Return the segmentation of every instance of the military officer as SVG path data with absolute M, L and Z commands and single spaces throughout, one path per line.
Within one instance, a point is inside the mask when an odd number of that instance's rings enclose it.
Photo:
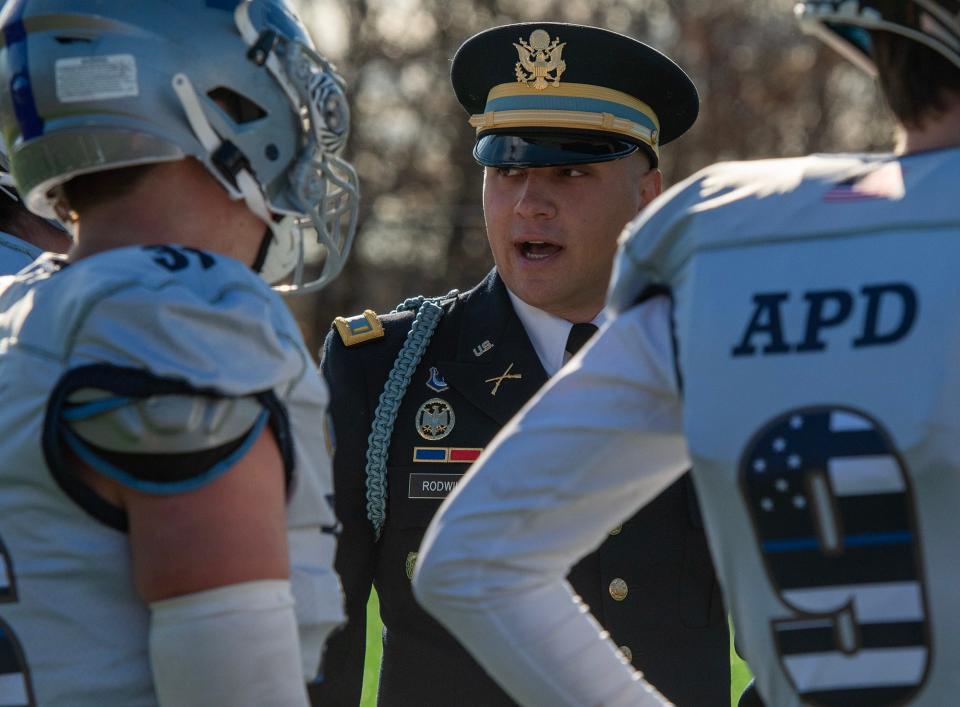
M 386 316 L 372 313 L 337 320 L 324 345 L 322 369 L 331 389 L 333 426 L 336 433 L 335 478 L 337 514 L 344 526 L 336 564 L 347 596 L 349 626 L 329 642 L 322 679 L 312 688 L 314 704 L 357 705 L 364 661 L 365 606 L 372 585 L 378 591 L 384 628 L 378 704 L 388 707 L 515 704 L 448 633 L 416 604 L 409 585 L 421 539 L 436 509 L 498 430 L 525 404 L 599 324 L 619 232 L 661 189 L 660 146 L 682 135 L 696 120 L 700 101 L 693 83 L 673 61 L 640 41 L 602 29 L 553 22 L 498 26 L 466 40 L 453 60 L 451 83 L 478 134 L 473 156 L 484 169 L 484 213 L 495 269 L 474 289 L 431 300 L 416 297 Z M 682 478 L 642 513 L 622 525 L 612 517 L 606 542 L 571 571 L 572 585 L 611 634 L 626 659 L 635 662 L 677 704 L 704 707 L 729 704 L 728 638 L 726 620 L 691 485 Z
M 956 704 L 960 666 L 960 603 L 958 566 L 960 479 L 958 282 L 960 205 L 953 197 L 960 169 L 960 3 L 955 0 L 805 0 L 794 8 L 803 26 L 875 76 L 900 129 L 894 154 L 843 154 L 713 165 L 645 211 L 625 230 L 608 299 L 612 322 L 505 428 L 437 513 L 423 542 L 413 585 L 417 597 L 524 706 L 558 707 L 663 705 L 574 601 L 564 577 L 571 564 L 607 535 L 599 513 L 633 513 L 692 465 L 713 555 L 760 695 L 771 707 L 834 706 L 938 707 Z

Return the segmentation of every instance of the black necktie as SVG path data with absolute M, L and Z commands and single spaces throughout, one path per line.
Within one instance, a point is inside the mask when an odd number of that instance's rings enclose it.
M 569 333 L 565 349 L 571 356 L 577 353 L 587 342 L 598 329 L 596 325 L 589 323 L 578 323 L 573 325 Z

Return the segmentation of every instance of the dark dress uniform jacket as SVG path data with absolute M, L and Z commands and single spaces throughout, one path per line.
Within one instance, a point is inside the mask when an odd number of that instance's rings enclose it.
M 494 435 L 546 381 L 546 374 L 495 270 L 476 288 L 444 303 L 444 314 L 412 378 L 396 418 L 387 461 L 387 515 L 381 538 L 377 542 L 366 509 L 365 462 L 371 420 L 388 374 L 415 316 L 410 312 L 380 316 L 386 336 L 347 348 L 334 330 L 326 339 L 322 368 L 331 390 L 331 413 L 336 443 L 334 471 L 337 514 L 343 525 L 336 563 L 347 597 L 348 626 L 329 640 L 320 683 L 311 688 L 314 705 L 354 706 L 359 703 L 364 656 L 365 606 L 372 584 L 379 595 L 384 628 L 379 704 L 388 707 L 492 707 L 515 704 L 485 673 L 456 641 L 417 605 L 410 589 L 410 574 L 424 531 L 443 499 L 411 498 L 410 474 L 464 474 L 468 463 L 414 463 L 414 447 L 484 448 Z M 571 583 L 612 638 L 658 688 L 678 705 L 705 707 L 729 705 L 729 654 L 726 618 L 690 483 L 685 476 L 620 528 L 618 518 L 610 518 L 611 534 L 599 550 L 581 561 L 571 573 Z M 415 422 L 419 407 L 428 400 L 440 397 L 454 410 L 455 423 L 448 437 L 434 443 L 420 437 Z M 504 380 L 494 397 L 489 380 L 503 374 L 510 365 L 522 378 Z M 426 385 L 434 366 L 449 387 L 439 393 Z M 494 346 L 477 356 L 486 340 Z

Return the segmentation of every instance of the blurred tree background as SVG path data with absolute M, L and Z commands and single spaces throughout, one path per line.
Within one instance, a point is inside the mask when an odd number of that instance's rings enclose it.
M 870 79 L 797 30 L 789 0 L 397 0 L 295 0 L 321 51 L 335 62 L 348 83 L 353 125 L 347 156 L 358 169 L 361 186 L 360 227 L 351 257 L 341 277 L 319 295 L 290 300 L 312 350 L 317 351 L 333 317 L 372 309 L 384 313 L 408 296 L 442 294 L 453 288 L 468 289 L 493 265 L 486 244 L 481 205 L 482 169 L 470 158 L 474 135 L 449 83 L 449 66 L 458 46 L 469 36 L 495 25 L 520 21 L 550 20 L 589 24 L 628 34 L 661 50 L 683 66 L 699 88 L 702 104 L 700 119 L 687 135 L 664 149 L 662 166 L 668 186 L 715 161 L 826 152 L 886 149 L 892 144 L 892 128 Z

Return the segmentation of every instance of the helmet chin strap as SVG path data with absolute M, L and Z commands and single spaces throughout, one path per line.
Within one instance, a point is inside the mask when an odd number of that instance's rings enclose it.
M 203 110 L 193 84 L 185 74 L 179 73 L 173 77 L 172 83 L 193 132 L 209 156 L 212 172 L 234 200 L 243 199 L 249 209 L 266 224 L 267 231 L 261 243 L 254 267 L 268 282 L 275 282 L 290 272 L 296 263 L 289 263 L 286 251 L 291 250 L 292 226 L 290 216 L 277 221 L 267 206 L 261 190 L 249 169 L 249 163 L 241 151 L 229 141 L 221 139 L 212 126 Z M 273 254 L 279 245 L 279 253 Z
M 251 268 L 257 273 L 261 275 L 268 257 L 268 253 L 270 249 L 273 238 L 273 234 L 270 228 L 266 227 L 256 256 Z

